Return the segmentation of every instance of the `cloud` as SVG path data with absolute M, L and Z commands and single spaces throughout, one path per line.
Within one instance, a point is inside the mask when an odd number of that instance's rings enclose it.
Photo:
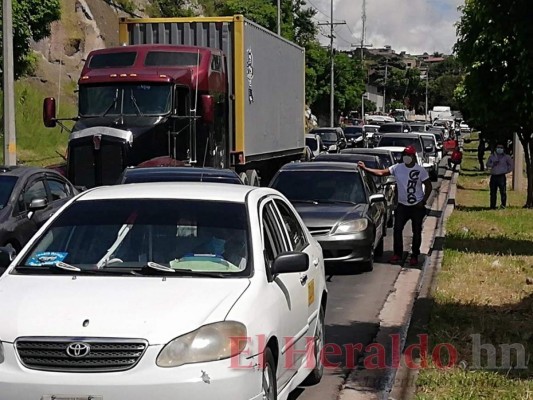
M 389 44 L 397 53 L 404 51 L 411 54 L 439 52 L 450 54 L 456 39 L 456 29 L 454 25 L 460 18 L 460 14 L 457 8 L 465 0 L 366 0 L 366 43 L 378 48 Z M 360 44 L 362 25 L 361 17 L 362 11 L 362 0 L 334 0 L 334 18 L 335 22 L 346 21 L 347 25 L 339 25 L 335 27 L 336 47 L 343 49 L 349 48 L 351 43 Z M 329 22 L 330 14 L 330 2 L 326 0 L 308 0 L 308 5 L 318 9 L 317 20 L 324 22 Z M 321 26 L 320 30 L 325 35 L 329 34 L 329 26 Z M 322 36 L 321 40 L 324 44 L 328 43 L 328 39 Z

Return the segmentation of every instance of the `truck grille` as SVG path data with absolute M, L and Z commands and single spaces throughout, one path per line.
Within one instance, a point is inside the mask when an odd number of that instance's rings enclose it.
M 84 186 L 88 188 L 101 185 L 105 185 L 116 184 L 124 168 L 123 142 L 102 138 L 99 150 L 94 150 L 94 144 L 86 140 L 71 144 L 71 159 L 69 162 L 73 177 L 71 179 L 75 185 Z
M 136 339 L 95 339 L 91 338 L 85 339 L 59 338 L 21 338 L 16 341 L 15 346 L 22 364 L 27 368 L 48 371 L 73 372 L 110 372 L 123 371 L 134 367 L 142 357 L 147 347 L 147 341 Z

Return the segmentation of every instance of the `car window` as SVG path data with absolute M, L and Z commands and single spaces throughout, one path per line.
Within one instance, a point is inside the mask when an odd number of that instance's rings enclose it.
M 39 180 L 30 184 L 25 190 L 23 194 L 23 204 L 26 210 L 34 199 L 43 199 L 41 198 L 47 199 L 47 195 L 45 186 L 43 180 Z
M 280 254 L 289 250 L 285 241 L 285 239 L 281 232 L 279 224 L 271 201 L 269 201 L 264 207 L 262 212 L 263 230 L 263 236 L 265 255 L 268 267 L 269 265 Z
M 203 272 L 217 272 L 228 275 L 247 275 L 251 267 L 249 260 L 249 232 L 246 205 L 223 201 L 213 201 L 174 199 L 108 199 L 79 201 L 72 204 L 56 218 L 33 247 L 23 262 L 27 266 L 45 266 L 42 257 L 52 254 L 56 259 L 83 269 L 114 268 L 139 270 L 149 262 L 154 262 L 173 269 Z
M 290 209 L 285 203 L 280 200 L 275 200 L 276 205 L 287 230 L 292 247 L 294 251 L 301 251 L 306 248 L 308 244 L 305 233 L 296 217 Z
M 18 178 L 13 176 L 0 176 L 0 209 L 4 208 L 8 203 Z
M 70 195 L 70 189 L 67 184 L 58 180 L 54 180 L 48 179 L 47 183 L 49 187 L 52 199 L 51 200 L 53 201 L 68 198 Z

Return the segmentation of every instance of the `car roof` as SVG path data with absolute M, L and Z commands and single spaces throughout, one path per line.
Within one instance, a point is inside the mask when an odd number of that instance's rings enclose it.
M 135 183 L 124 185 L 103 186 L 87 190 L 80 195 L 77 199 L 78 201 L 116 199 L 189 199 L 202 200 L 223 201 L 244 203 L 248 194 L 255 190 L 264 190 L 267 188 L 261 188 L 245 185 L 230 185 L 226 183 L 184 182 L 154 182 L 150 183 Z M 269 190 L 276 195 L 278 192 Z
M 402 152 L 406 149 L 405 148 L 404 146 L 381 146 L 376 148 L 377 149 L 381 149 L 386 150 L 392 152 Z
M 358 171 L 358 166 L 354 163 L 326 161 L 322 162 L 318 161 L 311 162 L 299 162 L 291 163 L 287 164 L 280 169 L 280 172 L 291 171 L 307 171 L 318 170 L 341 171 Z
M 201 177 L 202 175 L 206 175 L 210 177 L 217 177 L 238 178 L 238 175 L 233 170 L 225 169 L 220 169 L 208 167 L 197 168 L 189 167 L 144 167 L 140 168 L 127 168 L 124 172 L 126 176 L 136 176 L 151 175 L 149 176 L 157 175 L 172 176 L 170 175 L 196 176 Z
M 322 127 L 318 128 L 313 128 L 310 132 L 310 133 L 324 131 L 322 132 L 337 131 L 342 128 L 334 127 Z
M 358 153 L 342 153 L 338 154 L 322 154 L 317 156 L 313 162 L 320 162 L 323 160 L 328 160 L 333 163 L 336 159 L 340 162 L 350 162 L 350 160 L 355 160 L 352 162 L 363 161 L 374 161 L 378 160 L 379 162 L 379 157 L 374 155 L 370 155 Z
M 48 173 L 52 174 L 59 175 L 57 172 L 51 169 L 29 166 L 0 166 L 0 176 L 5 176 L 24 177 L 36 173 Z
M 384 133 L 382 136 L 382 138 L 386 137 L 405 138 L 420 137 L 421 133 L 415 132 L 406 132 L 404 133 Z
M 353 148 L 345 149 L 341 150 L 341 154 L 362 154 L 360 155 L 369 154 L 390 154 L 390 152 L 383 148 L 378 148 Z

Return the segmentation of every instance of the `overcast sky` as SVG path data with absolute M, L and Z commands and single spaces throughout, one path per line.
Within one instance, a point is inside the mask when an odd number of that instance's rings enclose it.
M 456 9 L 465 0 L 366 0 L 366 44 L 371 44 L 375 47 L 382 47 L 389 44 L 397 53 L 404 51 L 413 54 L 439 52 L 450 54 L 456 39 L 456 32 L 454 24 L 459 20 L 460 14 Z M 351 43 L 360 43 L 362 23 L 362 0 L 334 0 L 334 22 L 346 21 L 347 25 L 339 25 L 335 26 L 336 36 L 336 47 L 344 49 L 349 48 Z M 316 19 L 321 22 L 329 22 L 331 4 L 329 0 L 306 0 L 308 5 L 317 9 Z M 320 26 L 322 34 L 329 34 L 329 26 Z M 322 35 L 321 41 L 326 44 L 330 40 Z

